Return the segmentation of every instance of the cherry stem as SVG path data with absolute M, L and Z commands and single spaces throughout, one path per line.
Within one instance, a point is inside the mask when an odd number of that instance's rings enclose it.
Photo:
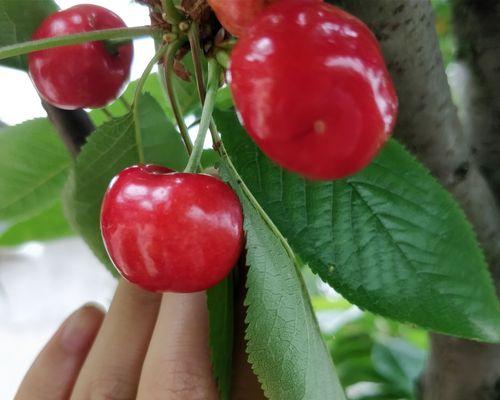
M 134 96 L 132 108 L 134 117 L 135 127 L 136 140 L 139 156 L 140 163 L 144 163 L 144 152 L 142 146 L 142 137 L 139 125 L 138 117 L 139 109 L 138 110 L 140 96 L 145 83 L 151 72 L 155 64 L 159 62 L 164 55 L 167 50 L 170 46 L 164 43 L 159 49 L 151 60 L 146 67 L 137 84 Z
M 117 55 L 119 54 L 119 50 L 121 46 L 126 45 L 131 43 L 131 39 L 111 39 L 103 41 L 103 44 L 107 52 L 112 55 Z
M 101 110 L 106 116 L 109 120 L 112 120 L 114 118 L 110 111 L 105 107 L 103 108 L 101 108 Z
M 131 106 L 128 102 L 124 96 L 125 95 L 123 95 L 119 97 L 119 100 L 128 112 L 132 111 L 131 110 Z
M 195 73 L 195 77 L 196 81 L 201 104 L 204 105 L 206 93 L 205 85 L 203 79 L 202 66 L 200 57 L 201 55 L 201 47 L 199 41 L 199 32 L 197 24 L 194 21 L 188 33 L 188 37 L 190 42 L 192 56 Z M 213 123 L 213 119 L 210 123 L 210 130 L 214 147 L 215 149 L 220 141 L 220 137 L 214 122 Z
M 174 65 L 176 53 L 185 41 L 181 39 L 175 41 L 170 44 L 164 61 L 163 68 L 164 80 L 168 97 L 184 144 L 189 155 L 191 155 L 193 147 L 188 131 L 188 129 L 185 123 L 181 109 L 175 90 L 173 86 L 174 80 Z
M 2 47 L 0 47 L 0 60 L 7 58 L 18 56 L 36 51 L 44 50 L 57 47 L 79 44 L 91 41 L 114 40 L 124 40 L 147 36 L 155 36 L 162 33 L 159 29 L 148 26 L 141 26 L 141 27 L 105 29 L 79 33 L 70 35 L 60 36 L 37 40 L 24 42 Z
M 206 135 L 210 126 L 212 118 L 212 114 L 214 109 L 216 96 L 219 85 L 219 75 L 220 71 L 218 63 L 215 59 L 210 59 L 208 66 L 208 83 L 206 93 L 205 101 L 203 105 L 202 114 L 198 132 L 192 153 L 188 162 L 185 172 L 193 173 L 198 171 Z
M 201 48 L 199 40 L 199 31 L 197 23 L 193 22 L 188 32 L 188 37 L 191 49 L 191 53 L 193 61 L 195 76 L 199 96 L 202 106 L 204 102 L 206 94 L 204 81 L 203 80 L 203 76 L 202 67 L 200 59 L 201 52 Z
M 161 0 L 162 8 L 164 14 L 165 12 L 167 22 L 168 22 L 173 25 L 177 24 L 183 20 L 183 16 L 181 14 L 175 6 L 172 0 Z
M 201 119 L 199 118 L 197 119 L 188 126 L 188 129 L 190 129 L 194 127 L 199 125 L 201 121 Z

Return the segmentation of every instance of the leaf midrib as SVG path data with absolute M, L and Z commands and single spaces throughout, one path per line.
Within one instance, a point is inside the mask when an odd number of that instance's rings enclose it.
M 0 208 L 0 211 L 4 211 L 10 207 L 15 203 L 23 200 L 40 188 L 47 183 L 66 170 L 69 166 L 71 162 L 67 162 L 67 163 L 63 165 L 58 169 L 54 171 L 39 182 L 33 186 L 31 186 L 26 190 L 6 204 L 4 207 Z

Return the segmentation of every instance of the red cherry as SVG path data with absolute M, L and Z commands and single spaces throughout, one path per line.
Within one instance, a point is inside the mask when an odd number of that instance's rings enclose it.
M 62 109 L 93 108 L 101 108 L 116 98 L 129 77 L 133 53 L 132 43 L 119 46 L 115 53 L 105 47 L 104 42 L 88 42 L 82 44 L 60 47 L 34 52 L 29 55 L 29 71 L 33 82 L 41 97 L 49 103 Z M 124 23 L 116 14 L 102 7 L 84 4 L 75 6 L 63 11 L 56 12 L 45 19 L 34 34 L 32 39 L 40 39 L 103 29 L 126 27 Z
M 225 29 L 235 36 L 241 36 L 246 31 L 253 21 L 256 15 L 268 5 L 278 0 L 241 0 L 237 1 L 233 0 L 208 0 L 209 4 L 216 14 L 219 20 Z
M 239 40 L 232 53 L 229 79 L 236 106 L 244 126 L 259 147 L 272 159 L 285 168 L 313 179 L 334 179 L 353 174 L 368 165 L 390 135 L 396 120 L 397 108 L 397 97 L 378 44 L 372 32 L 359 20 L 336 7 L 323 3 L 296 1 L 284 1 L 265 8 L 243 38 Z
M 238 37 L 243 35 L 251 25 L 258 14 L 271 4 L 275 3 L 278 1 L 290 1 L 288 0 L 208 0 L 209 4 L 216 14 L 218 19 L 225 29 L 233 35 Z M 320 2 L 323 0 L 301 0 L 304 1 L 313 1 Z
M 113 179 L 104 197 L 101 214 L 101 229 L 104 242 L 109 255 L 116 267 L 125 278 L 147 290 L 156 291 L 191 292 L 204 290 L 213 286 L 224 278 L 234 266 L 242 250 L 243 236 L 241 206 L 235 193 L 222 181 L 209 175 L 182 173 L 177 173 L 161 166 L 147 165 L 126 168 Z

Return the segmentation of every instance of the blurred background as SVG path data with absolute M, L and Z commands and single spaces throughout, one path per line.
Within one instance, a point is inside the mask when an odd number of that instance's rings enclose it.
M 60 240 L 42 243 L 32 242 L 16 247 L 0 247 L 0 399 L 11 399 L 34 358 L 65 317 L 75 309 L 88 302 L 93 302 L 108 308 L 117 282 L 96 259 L 84 243 L 77 236 Z M 323 332 L 350 400 L 368 400 L 413 399 L 415 382 L 425 362 L 428 335 L 424 331 L 363 312 L 343 299 L 311 273 L 307 271 L 305 278 Z M 0 67 L 0 121 L 12 126 L 28 119 L 46 116 L 38 97 L 27 75 L 19 71 Z M 437 28 L 450 82 L 459 99 L 459 89 L 453 84 L 462 80 L 460 66 L 453 62 L 455 50 L 451 30 L 449 0 L 434 0 Z M 129 26 L 147 25 L 149 21 L 147 9 L 131 2 L 120 0 L 94 0 L 90 2 L 106 7 L 121 16 Z M 137 79 L 154 53 L 154 47 L 151 38 L 134 41 L 135 55 L 131 79 Z M 55 0 L 62 9 L 83 2 L 76 0 Z M 2 97 L 2 93 L 16 94 Z M 0 226 L 0 235 L 5 227 Z

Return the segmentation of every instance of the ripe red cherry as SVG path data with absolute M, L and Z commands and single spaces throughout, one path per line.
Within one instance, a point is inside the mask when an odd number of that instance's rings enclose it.
M 213 286 L 224 278 L 234 266 L 241 252 L 243 243 L 242 214 L 240 203 L 234 192 L 222 181 L 209 175 L 177 173 L 161 166 L 147 165 L 126 168 L 113 179 L 104 197 L 101 214 L 101 229 L 104 242 L 109 255 L 115 266 L 126 279 L 148 290 L 155 291 L 192 292 L 204 290 Z
M 209 4 L 216 14 L 219 20 L 225 29 L 235 36 L 241 36 L 252 23 L 256 15 L 268 5 L 278 0 L 241 0 L 237 1 L 233 0 L 208 0 Z
M 41 97 L 49 103 L 62 109 L 93 108 L 101 108 L 116 98 L 129 77 L 133 53 L 133 48 L 131 44 L 120 45 L 115 51 L 106 48 L 103 42 L 88 42 L 83 44 L 60 47 L 34 52 L 29 55 L 29 71 L 33 82 Z M 125 27 L 124 23 L 116 14 L 102 7 L 84 4 L 75 6 L 63 11 L 57 12 L 46 18 L 34 34 L 32 39 L 41 39 L 96 30 Z
M 272 159 L 285 168 L 310 178 L 327 180 L 345 177 L 357 172 L 369 163 L 389 137 L 395 123 L 397 111 L 397 97 L 375 37 L 361 21 L 336 7 L 323 3 L 296 1 L 284 1 L 270 6 L 259 15 L 252 26 L 238 42 L 232 53 L 229 79 L 236 106 L 244 126 L 259 147 Z
M 278 1 L 290 1 L 288 0 L 208 0 L 209 4 L 216 14 L 218 19 L 225 29 L 235 36 L 242 36 L 252 24 L 257 15 L 269 5 Z M 301 0 L 304 1 L 314 1 L 319 2 L 323 0 Z

